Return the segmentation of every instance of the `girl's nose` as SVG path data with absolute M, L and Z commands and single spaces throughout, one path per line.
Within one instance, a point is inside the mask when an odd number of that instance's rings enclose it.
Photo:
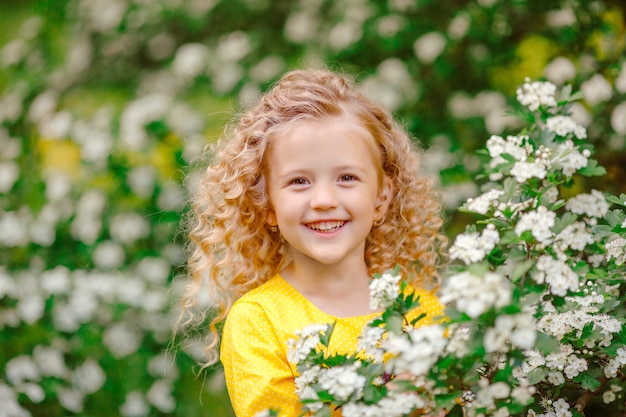
M 311 208 L 317 210 L 324 210 L 333 208 L 337 206 L 337 197 L 335 187 L 332 185 L 320 184 L 316 184 L 313 188 L 310 203 Z

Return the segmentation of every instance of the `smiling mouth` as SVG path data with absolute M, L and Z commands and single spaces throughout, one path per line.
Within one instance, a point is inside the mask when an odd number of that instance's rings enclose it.
M 321 232 L 332 232 L 342 227 L 346 222 L 344 221 L 330 221 L 326 222 L 320 222 L 307 224 L 307 227 L 313 230 Z

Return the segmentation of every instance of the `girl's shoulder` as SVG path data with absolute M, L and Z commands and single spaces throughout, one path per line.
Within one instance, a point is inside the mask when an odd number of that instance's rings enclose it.
M 279 275 L 277 275 L 241 296 L 234 304 L 249 303 L 263 303 L 267 301 L 275 300 L 277 296 L 280 297 L 284 296 L 287 292 L 285 287 L 283 284 L 284 282 Z
M 295 313 L 303 309 L 300 302 L 299 296 L 280 275 L 276 275 L 264 283 L 241 296 L 233 305 L 230 310 L 229 315 L 235 311 L 239 314 L 246 312 L 249 314 L 263 314 L 269 318 L 274 317 L 280 317 L 288 309 Z

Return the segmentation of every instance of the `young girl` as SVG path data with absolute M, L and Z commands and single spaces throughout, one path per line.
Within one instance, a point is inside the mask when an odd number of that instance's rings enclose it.
M 420 312 L 428 315 L 420 323 L 429 323 L 443 311 L 432 289 L 436 287 L 438 262 L 445 239 L 441 233 L 440 207 L 428 179 L 418 174 L 419 154 L 412 150 L 409 138 L 388 113 L 359 93 L 347 79 L 329 71 L 295 70 L 284 75 L 256 106 L 243 115 L 232 133 L 218 143 L 213 164 L 208 167 L 195 198 L 190 235 L 192 248 L 189 264 L 192 279 L 184 299 L 184 309 L 190 312 L 200 291 L 207 287 L 216 309 L 211 317 L 207 364 L 217 363 L 220 343 L 219 326 L 225 320 L 221 338 L 221 359 L 233 408 L 237 417 L 249 417 L 266 408 L 280 409 L 280 417 L 296 417 L 302 413 L 294 381 L 296 366 L 287 360 L 288 340 L 309 323 L 336 323 L 330 348 L 339 353 L 353 353 L 361 330 L 378 312 L 370 311 L 368 284 L 373 274 L 398 266 L 421 298 Z

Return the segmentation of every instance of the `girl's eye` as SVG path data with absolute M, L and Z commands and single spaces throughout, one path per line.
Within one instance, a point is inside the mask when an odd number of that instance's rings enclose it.
M 340 176 L 339 179 L 341 181 L 353 181 L 357 178 L 355 176 L 347 174 Z
M 307 184 L 307 180 L 304 178 L 296 178 L 290 181 L 292 182 L 289 183 L 296 185 L 303 185 Z

